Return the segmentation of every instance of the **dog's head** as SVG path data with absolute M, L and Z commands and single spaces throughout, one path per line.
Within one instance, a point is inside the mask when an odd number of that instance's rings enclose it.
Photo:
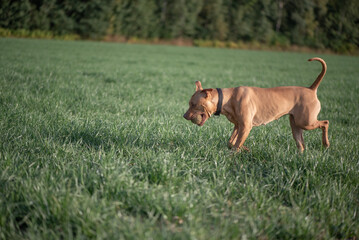
M 199 126 L 202 126 L 209 118 L 215 111 L 216 107 L 214 103 L 210 100 L 212 100 L 212 93 L 213 89 L 203 89 L 200 81 L 196 81 L 196 91 L 192 96 L 189 102 L 189 108 L 183 117 L 187 120 L 191 120 L 192 121 Z

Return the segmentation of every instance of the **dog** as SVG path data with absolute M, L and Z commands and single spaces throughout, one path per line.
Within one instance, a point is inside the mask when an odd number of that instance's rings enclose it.
M 270 88 L 264 88 L 243 86 L 232 88 L 203 89 L 200 81 L 195 81 L 196 91 L 189 100 L 189 108 L 183 116 L 186 120 L 191 120 L 199 126 L 203 126 L 206 121 L 213 115 L 218 115 L 222 114 L 226 116 L 228 120 L 234 124 L 234 129 L 229 141 L 228 147 L 233 148 L 237 151 L 244 150 L 250 150 L 243 145 L 252 128 L 256 126 L 264 125 L 285 115 L 289 114 L 290 125 L 292 130 L 293 137 L 300 152 L 304 152 L 305 146 L 303 136 L 303 130 L 322 129 L 322 144 L 328 148 L 330 144 L 328 138 L 328 134 L 329 120 L 316 120 L 321 108 L 320 102 L 317 97 L 317 89 L 323 78 L 327 69 L 327 65 L 323 59 L 315 57 L 307 61 L 319 61 L 322 66 L 322 70 L 313 84 L 309 87 L 289 86 L 285 86 Z

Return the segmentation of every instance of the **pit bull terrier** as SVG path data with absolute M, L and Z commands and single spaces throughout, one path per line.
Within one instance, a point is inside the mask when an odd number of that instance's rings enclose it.
M 192 96 L 189 102 L 189 108 L 183 117 L 187 120 L 191 120 L 201 127 L 213 114 L 218 115 L 222 114 L 226 116 L 228 120 L 234 124 L 234 129 L 229 141 L 229 147 L 238 151 L 242 149 L 249 150 L 243 145 L 253 126 L 264 125 L 285 115 L 289 114 L 290 125 L 292 130 L 293 137 L 300 152 L 303 152 L 305 148 L 303 136 L 303 130 L 322 129 L 322 142 L 325 147 L 329 147 L 328 132 L 329 120 L 316 120 L 321 108 L 320 102 L 317 97 L 317 89 L 323 78 L 326 72 L 327 67 L 325 61 L 320 58 L 312 58 L 307 61 L 319 61 L 322 66 L 322 70 L 315 81 L 310 87 L 288 86 L 269 88 L 249 87 L 243 86 L 232 88 L 203 89 L 200 81 L 195 82 L 196 91 Z

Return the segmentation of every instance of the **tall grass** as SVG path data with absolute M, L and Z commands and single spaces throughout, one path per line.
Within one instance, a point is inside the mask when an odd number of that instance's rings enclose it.
M 321 147 L 321 130 L 304 132 L 307 149 L 304 154 L 298 154 L 291 134 L 288 117 L 284 117 L 266 126 L 253 129 L 245 144 L 252 152 L 236 154 L 225 148 L 233 126 L 223 117 L 210 119 L 201 129 L 182 118 L 195 87 L 194 82 L 199 79 L 205 88 L 246 85 L 264 87 L 287 85 L 311 86 L 321 68 L 320 64 L 305 62 L 313 54 L 267 52 L 161 46 L 114 44 L 110 43 L 12 39 L 0 39 L 0 239 L 246 239 L 346 239 L 359 237 L 358 205 L 359 111 L 358 107 L 359 89 L 359 58 L 330 55 L 319 55 L 328 63 L 328 71 L 317 92 L 323 108 L 318 118 L 330 120 L 329 131 L 331 146 L 327 151 Z

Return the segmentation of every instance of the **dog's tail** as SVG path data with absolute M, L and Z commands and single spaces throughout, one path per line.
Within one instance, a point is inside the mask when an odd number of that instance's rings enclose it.
M 314 58 L 308 59 L 308 61 L 319 61 L 322 65 L 322 70 L 320 74 L 319 74 L 317 78 L 314 82 L 310 87 L 310 89 L 311 89 L 316 91 L 324 76 L 326 72 L 327 68 L 327 66 L 324 60 L 320 58 L 316 57 Z

